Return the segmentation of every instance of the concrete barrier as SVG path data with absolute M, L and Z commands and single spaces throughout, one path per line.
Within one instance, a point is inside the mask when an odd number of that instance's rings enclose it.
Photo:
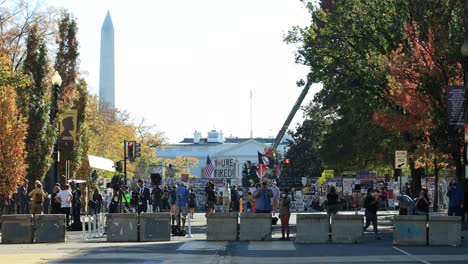
M 42 215 L 35 215 L 35 221 L 34 228 L 35 226 L 34 237 L 34 243 L 46 243 L 65 242 L 65 233 L 66 235 L 65 226 L 65 222 L 66 218 L 64 214 L 46 214 Z
M 146 242 L 149 241 L 171 241 L 171 213 L 143 213 L 139 215 L 140 229 L 140 241 Z
M 239 239 L 246 241 L 259 241 L 272 240 L 272 215 L 269 213 L 240 213 L 240 232 Z
M 422 215 L 403 215 L 399 216 L 395 216 L 394 219 L 393 244 L 400 245 L 426 245 L 427 241 L 427 220 L 426 216 Z
M 296 214 L 296 227 L 297 231 L 296 236 L 296 243 L 325 243 L 329 242 L 329 231 L 330 225 L 328 216 L 325 214 Z
M 332 243 L 361 243 L 363 240 L 363 224 L 364 216 L 360 215 L 344 215 L 339 214 L 335 215 L 332 215 L 332 221 L 331 228 L 332 230 L 331 235 L 331 239 Z
M 107 241 L 112 242 L 133 242 L 138 241 L 138 215 L 129 213 L 117 213 L 113 214 L 106 214 L 107 219 L 106 223 L 107 229 Z
M 33 214 L 22 214 L 20 215 L 3 215 L 1 221 L 2 219 L 2 225 L 1 229 L 2 233 L 2 244 L 12 244 L 33 243 L 34 228 L 33 221 Z
M 440 245 L 457 246 L 461 245 L 461 239 L 462 235 L 461 233 L 462 227 L 461 216 L 429 216 L 429 220 L 428 224 L 429 228 L 429 245 Z
M 211 213 L 207 215 L 207 240 L 212 241 L 232 241 L 237 240 L 238 226 L 238 213 Z

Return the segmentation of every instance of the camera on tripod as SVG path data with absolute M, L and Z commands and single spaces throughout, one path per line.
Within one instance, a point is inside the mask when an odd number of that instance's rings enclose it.
M 125 183 L 123 178 L 119 176 L 113 176 L 111 180 L 111 187 L 115 190 L 113 191 L 119 190 L 123 187 L 125 187 Z

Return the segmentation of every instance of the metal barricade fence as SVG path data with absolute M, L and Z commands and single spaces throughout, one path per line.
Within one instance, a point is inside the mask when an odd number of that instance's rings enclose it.
M 84 240 L 88 240 L 94 238 L 101 238 L 104 236 L 105 230 L 105 214 L 103 213 L 98 213 L 100 214 L 89 215 L 85 215 L 81 216 L 82 228 L 82 239 Z

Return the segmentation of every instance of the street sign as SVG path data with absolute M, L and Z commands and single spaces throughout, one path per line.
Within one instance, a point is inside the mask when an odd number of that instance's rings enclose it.
M 395 151 L 395 168 L 398 169 L 402 169 L 407 167 L 407 151 L 405 150 L 399 150 Z

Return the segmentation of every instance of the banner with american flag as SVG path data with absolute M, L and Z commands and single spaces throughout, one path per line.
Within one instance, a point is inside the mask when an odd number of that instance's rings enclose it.
M 211 177 L 212 174 L 214 170 L 214 167 L 209 156 L 210 155 L 207 155 L 207 159 L 206 164 L 204 171 L 204 176 L 208 178 Z

